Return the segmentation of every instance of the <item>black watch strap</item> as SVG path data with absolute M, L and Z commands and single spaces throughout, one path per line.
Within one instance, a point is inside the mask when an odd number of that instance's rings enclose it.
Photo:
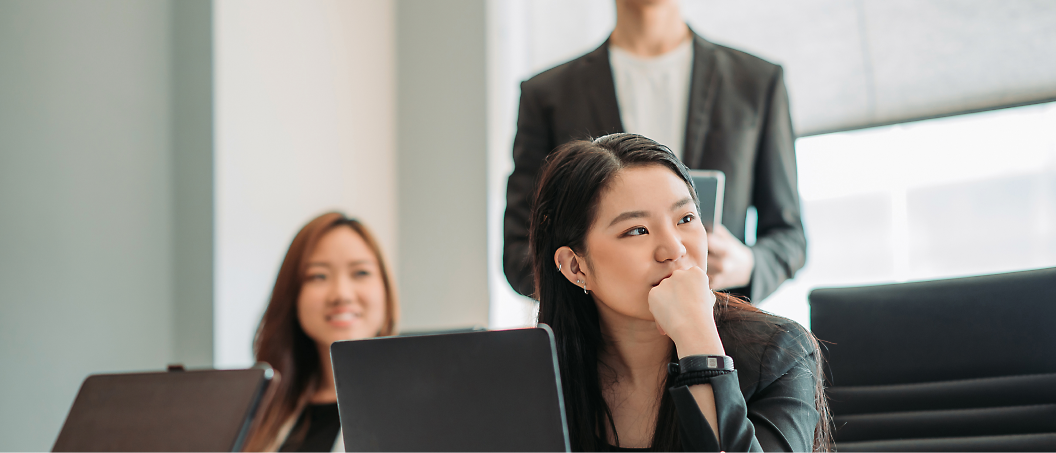
M 734 370 L 734 363 L 731 357 L 724 355 L 690 355 L 679 360 L 678 367 L 679 373 L 687 373 L 703 371 L 715 371 L 730 372 Z

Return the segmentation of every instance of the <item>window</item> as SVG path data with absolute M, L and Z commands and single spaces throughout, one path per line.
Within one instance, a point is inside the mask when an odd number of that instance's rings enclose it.
M 808 292 L 814 288 L 937 279 L 1056 266 L 1056 102 L 855 131 L 807 137 L 797 140 L 797 157 L 803 220 L 808 242 L 808 262 L 792 281 L 787 282 L 759 306 L 809 326 Z

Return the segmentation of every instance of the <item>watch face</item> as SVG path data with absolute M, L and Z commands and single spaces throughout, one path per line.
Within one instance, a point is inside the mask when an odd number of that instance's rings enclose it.
M 725 356 L 717 356 L 698 355 L 694 356 L 688 356 L 680 360 L 680 372 L 706 371 L 732 371 L 734 368 L 732 358 Z

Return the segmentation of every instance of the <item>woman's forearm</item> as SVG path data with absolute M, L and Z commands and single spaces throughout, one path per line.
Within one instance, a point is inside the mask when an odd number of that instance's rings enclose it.
M 709 384 L 690 385 L 689 389 L 716 438 L 721 446 L 721 439 L 719 439 L 719 434 L 715 398 L 712 385 Z

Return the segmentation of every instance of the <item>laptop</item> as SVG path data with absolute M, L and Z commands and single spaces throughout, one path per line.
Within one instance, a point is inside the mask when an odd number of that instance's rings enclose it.
M 254 415 L 273 376 L 272 370 L 268 367 L 239 370 L 217 370 L 183 371 L 182 367 L 176 366 L 167 372 L 91 375 L 83 382 L 52 451 L 240 451 Z
M 539 328 L 369 339 L 334 342 L 331 351 L 345 451 L 570 451 L 553 332 L 542 323 Z
M 723 201 L 724 197 L 725 176 L 722 171 L 714 170 L 690 170 L 689 173 L 693 181 L 699 201 L 699 213 L 703 224 L 709 232 L 713 230 L 714 225 L 721 224 L 722 220 Z

